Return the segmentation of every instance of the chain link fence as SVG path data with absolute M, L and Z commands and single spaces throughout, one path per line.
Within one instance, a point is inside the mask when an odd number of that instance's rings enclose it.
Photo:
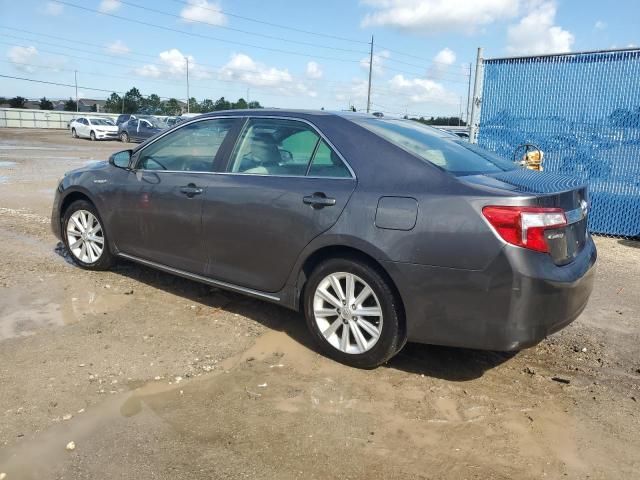
M 590 208 L 589 229 L 595 233 L 623 237 L 640 237 L 640 49 L 631 49 L 544 56 L 486 59 L 483 63 L 484 70 L 478 143 L 506 158 L 515 160 L 514 155 L 523 144 L 533 144 L 545 152 L 542 167 L 546 171 L 574 176 L 588 184 L 590 193 Z

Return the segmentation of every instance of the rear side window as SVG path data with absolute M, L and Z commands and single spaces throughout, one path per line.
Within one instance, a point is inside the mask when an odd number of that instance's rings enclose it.
M 164 136 L 143 149 L 139 155 L 138 168 L 149 170 L 190 171 L 207 172 L 212 171 L 214 160 L 224 140 L 236 121 L 234 118 L 206 120 L 188 124 Z
M 513 163 L 505 160 L 488 151 L 464 141 L 445 136 L 415 121 L 409 120 L 381 119 L 359 119 L 353 121 L 390 142 L 406 150 L 424 160 L 439 167 L 448 172 L 458 176 L 486 173 L 495 173 L 519 168 Z
M 314 129 L 304 122 L 294 120 L 266 118 L 254 118 L 249 120 L 238 140 L 229 164 L 227 172 L 273 176 L 298 176 L 351 177 L 350 172 L 339 157 L 326 143 Z
M 321 140 L 319 144 L 312 162 L 309 169 L 308 175 L 311 176 L 327 177 L 342 178 L 348 178 L 352 176 L 346 166 L 332 149 L 328 146 L 324 140 Z

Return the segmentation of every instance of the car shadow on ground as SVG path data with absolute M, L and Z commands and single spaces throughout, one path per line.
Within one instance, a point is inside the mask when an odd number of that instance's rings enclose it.
M 306 324 L 301 314 L 277 305 L 213 287 L 128 261 L 119 261 L 113 272 L 150 286 L 214 309 L 219 309 L 251 319 L 270 329 L 280 331 L 310 350 L 321 354 L 308 331 Z M 400 353 L 386 364 L 386 368 L 452 381 L 461 382 L 480 378 L 487 371 L 496 367 L 512 358 L 516 354 L 408 343 Z
M 624 246 L 630 247 L 632 248 L 636 248 L 640 249 L 640 237 L 630 237 L 632 238 L 618 240 L 618 243 Z

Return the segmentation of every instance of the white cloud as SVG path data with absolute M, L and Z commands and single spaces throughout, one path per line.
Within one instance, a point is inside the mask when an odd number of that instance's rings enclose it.
M 356 78 L 352 80 L 350 87 L 345 90 L 338 91 L 335 96 L 336 100 L 343 102 L 344 101 L 348 101 L 351 106 L 357 103 L 364 104 L 367 98 L 368 84 L 368 80 Z M 372 92 L 372 97 L 376 96 L 374 92 Z
M 455 62 L 456 58 L 456 54 L 452 50 L 448 48 L 444 48 L 436 54 L 434 58 L 434 62 L 437 63 L 447 65 L 451 65 Z
M 189 5 L 185 6 L 180 13 L 181 18 L 185 21 L 190 22 L 201 22 L 213 25 L 223 25 L 227 23 L 227 17 L 220 9 L 219 4 L 214 2 L 210 3 L 206 0 L 189 0 Z
M 119 9 L 122 5 L 120 1 L 116 0 L 102 0 L 99 7 L 99 11 L 107 13 L 113 12 Z
M 39 54 L 35 46 L 26 47 L 18 46 L 14 46 L 7 51 L 7 56 L 11 62 L 12 62 L 16 69 L 23 71 L 33 73 L 36 69 L 32 65 L 37 61 Z M 30 65 L 24 65 L 26 64 L 32 64 Z
M 574 42 L 574 34 L 558 26 L 554 25 L 556 12 L 556 6 L 554 1 L 532 2 L 533 7 L 529 13 L 517 24 L 509 26 L 507 32 L 507 51 L 512 54 L 539 54 L 569 52 Z
M 248 55 L 241 53 L 237 53 L 232 55 L 230 60 L 218 71 L 218 76 L 220 80 L 240 82 L 255 87 L 272 88 L 285 95 L 304 95 L 312 97 L 316 97 L 318 93 L 302 81 L 297 80 L 291 75 L 287 69 L 281 69 L 263 64 L 254 60 Z
M 306 70 L 306 74 L 308 78 L 313 79 L 318 79 L 322 77 L 323 76 L 323 72 L 320 66 L 317 62 L 313 61 L 311 61 L 307 63 Z
M 129 47 L 121 40 L 116 40 L 106 46 L 106 52 L 116 55 L 127 55 L 130 51 Z
M 360 0 L 366 5 L 370 6 L 374 11 L 366 14 L 361 23 L 363 27 L 378 26 L 389 26 L 404 30 L 428 34 L 455 30 L 467 33 L 475 30 L 478 26 L 490 24 L 497 21 L 511 18 L 518 14 L 519 0 L 372 0 Z
M 48 14 L 46 15 L 56 16 L 60 15 L 63 11 L 64 7 L 63 5 L 55 2 L 48 1 L 45 5 L 43 11 L 43 13 Z
M 433 80 L 420 78 L 405 78 L 402 74 L 398 74 L 389 80 L 388 84 L 390 91 L 406 95 L 413 102 L 419 103 L 424 102 L 452 105 L 457 105 L 459 100 L 456 94 L 448 90 L 441 84 Z
M 231 60 L 221 68 L 220 73 L 221 78 L 227 80 L 236 80 L 254 86 L 263 86 L 276 87 L 293 83 L 293 78 L 287 69 L 278 69 L 274 67 L 270 67 L 255 61 L 247 55 L 241 54 L 233 54 Z
M 450 66 L 454 64 L 456 60 L 456 54 L 452 50 L 448 48 L 444 48 L 437 53 L 433 58 L 433 62 L 427 71 L 428 75 L 436 79 L 440 78 L 449 70 Z
M 135 73 L 141 76 L 155 78 L 166 76 L 177 78 L 186 76 L 187 66 L 187 59 L 189 66 L 189 76 L 195 79 L 202 79 L 211 77 L 210 71 L 204 69 L 197 64 L 193 56 L 189 55 L 185 55 L 179 50 L 174 48 L 160 53 L 158 64 L 147 64 L 135 69 Z
M 603 30 L 607 28 L 607 23 L 603 21 L 599 20 L 597 21 L 596 21 L 594 25 L 594 29 L 599 30 Z
M 387 50 L 383 50 L 375 53 L 374 52 L 372 64 L 373 65 L 372 70 L 374 74 L 379 75 L 384 73 L 384 68 L 385 60 L 391 57 L 391 53 Z M 360 64 L 361 68 L 367 71 L 369 70 L 370 57 L 368 56 L 360 59 Z

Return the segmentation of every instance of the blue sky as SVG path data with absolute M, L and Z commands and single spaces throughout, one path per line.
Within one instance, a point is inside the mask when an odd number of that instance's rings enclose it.
M 481 45 L 487 57 L 627 47 L 640 44 L 639 14 L 640 1 L 620 0 L 613 2 L 566 0 L 329 0 L 318 1 L 284 0 L 63 0 L 0 0 L 0 74 L 54 82 L 73 84 L 76 69 L 82 98 L 105 98 L 109 94 L 101 90 L 122 92 L 135 85 L 145 94 L 155 93 L 163 97 L 186 98 L 186 63 L 190 65 L 190 94 L 198 99 L 226 97 L 233 100 L 242 97 L 260 101 L 264 106 L 340 109 L 353 105 L 360 110 L 366 107 L 369 39 L 374 35 L 372 110 L 419 115 L 455 115 L 466 108 L 468 68 Z M 75 96 L 74 88 L 0 78 L 0 96 L 55 97 Z

